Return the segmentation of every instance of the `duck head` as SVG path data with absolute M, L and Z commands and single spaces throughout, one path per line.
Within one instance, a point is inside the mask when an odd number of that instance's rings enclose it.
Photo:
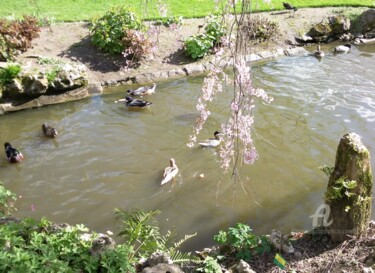
M 133 98 L 129 96 L 126 96 L 125 99 L 126 102 L 130 102 L 133 101 Z

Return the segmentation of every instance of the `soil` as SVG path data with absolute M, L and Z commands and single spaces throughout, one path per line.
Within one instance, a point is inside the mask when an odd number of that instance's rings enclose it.
M 103 83 L 112 81 L 116 82 L 124 78 L 146 72 L 155 71 L 168 71 L 185 64 L 193 62 L 184 55 L 181 49 L 182 39 L 203 31 L 198 26 L 204 24 L 204 19 L 187 19 L 179 29 L 173 30 L 161 26 L 159 35 L 155 35 L 153 39 L 157 42 L 158 50 L 145 59 L 137 69 L 124 69 L 124 60 L 119 56 L 113 56 L 103 53 L 90 43 L 89 23 L 85 22 L 66 23 L 58 24 L 47 27 L 43 27 L 39 37 L 33 41 L 33 47 L 19 56 L 18 61 L 31 65 L 36 65 L 37 57 L 46 57 L 71 62 L 82 62 L 88 69 L 89 82 L 94 83 Z M 286 268 L 287 272 L 373 272 L 370 266 L 375 267 L 375 225 L 373 222 L 367 236 L 359 240 L 351 239 L 338 245 L 324 240 L 314 240 L 307 236 L 293 242 L 296 254 L 282 254 L 287 262 Z M 359 13 L 365 8 L 321 8 L 317 9 L 300 9 L 294 13 L 287 11 L 280 11 L 260 14 L 274 21 L 278 22 L 280 30 L 276 40 L 263 45 L 255 45 L 251 48 L 252 53 L 290 47 L 286 41 L 306 33 L 312 25 L 321 21 L 331 14 L 339 12 L 352 13 Z M 256 272 L 285 272 L 274 265 L 273 260 L 275 253 L 271 253 L 249 263 Z
M 185 19 L 181 27 L 175 30 L 164 27 L 160 27 L 159 35 L 155 35 L 151 38 L 157 43 L 157 50 L 146 58 L 137 69 L 124 69 L 124 59 L 120 56 L 113 56 L 103 53 L 90 43 L 89 23 L 82 22 L 55 24 L 47 27 L 43 27 L 39 37 L 33 41 L 33 47 L 18 57 L 18 60 L 33 65 L 37 62 L 37 57 L 45 57 L 63 60 L 64 61 L 77 61 L 83 63 L 88 69 L 89 82 L 94 83 L 115 82 L 120 81 L 125 78 L 152 71 L 167 71 L 172 70 L 179 66 L 194 62 L 186 57 L 181 49 L 183 39 L 203 31 L 199 26 L 204 24 L 204 19 Z M 300 36 L 308 31 L 312 25 L 321 21 L 331 14 L 341 12 L 348 14 L 353 13 L 357 13 L 365 8 L 320 8 L 318 9 L 300 9 L 294 13 L 287 11 L 278 11 L 267 13 L 262 13 L 258 16 L 266 17 L 279 24 L 279 33 L 277 39 L 274 41 L 258 45 L 254 45 L 251 49 L 252 53 L 267 51 L 278 48 L 286 48 L 291 46 L 286 44 L 287 40 L 294 40 L 294 36 Z

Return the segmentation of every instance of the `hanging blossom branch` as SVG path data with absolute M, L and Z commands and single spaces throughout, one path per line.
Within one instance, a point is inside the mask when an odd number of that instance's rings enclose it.
M 250 19 L 251 4 L 250 0 L 242 0 L 241 13 L 237 15 L 236 8 L 236 1 L 229 0 L 225 3 L 224 16 L 229 10 L 234 10 L 234 15 L 230 29 L 231 30 L 223 44 L 229 51 L 227 58 L 233 61 L 233 87 L 231 90 L 233 93 L 233 98 L 230 104 L 230 113 L 226 123 L 222 125 L 223 143 L 220 148 L 221 167 L 227 172 L 232 166 L 232 174 L 237 174 L 238 168 L 238 164 L 253 164 L 258 158 L 258 154 L 254 145 L 252 137 L 254 122 L 253 110 L 257 99 L 270 103 L 272 100 L 264 90 L 254 88 L 252 83 L 250 63 L 247 58 L 250 54 L 249 42 L 251 38 L 247 35 L 246 26 Z M 212 101 L 215 95 L 223 91 L 223 81 L 227 78 L 222 66 L 218 65 L 213 68 L 205 79 L 203 84 L 202 93 L 198 99 L 197 109 L 200 114 L 195 126 L 193 133 L 189 138 L 188 147 L 193 146 L 199 133 L 210 114 L 207 103 Z M 224 50 L 217 50 L 215 59 L 220 63 Z M 232 33 L 236 34 L 234 40 L 232 38 Z

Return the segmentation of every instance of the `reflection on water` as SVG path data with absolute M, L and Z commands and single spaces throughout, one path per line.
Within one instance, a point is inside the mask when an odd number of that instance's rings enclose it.
M 113 103 L 125 94 L 126 87 L 111 88 L 106 94 L 81 101 L 15 113 L 0 117 L 0 142 L 8 141 L 23 152 L 26 161 L 17 165 L 8 165 L 4 153 L 0 160 L 0 179 L 8 188 L 22 196 L 18 203 L 20 216 L 46 216 L 56 222 L 83 223 L 98 231 L 112 230 L 118 231 L 113 215 L 114 208 L 129 209 L 133 208 L 158 209 L 163 211 L 159 218 L 163 230 L 174 225 L 180 236 L 198 231 L 198 236 L 190 242 L 189 248 L 202 247 L 210 244 L 213 234 L 239 221 L 249 224 L 256 233 L 268 233 L 274 228 L 286 231 L 312 228 L 310 217 L 322 202 L 322 198 L 328 179 L 317 167 L 324 164 L 333 165 L 338 141 L 343 134 L 353 131 L 361 135 L 365 145 L 375 155 L 375 83 L 372 69 L 375 65 L 375 45 L 354 48 L 351 53 L 336 56 L 329 54 L 321 62 L 310 56 L 288 57 L 253 67 L 252 71 L 255 85 L 266 89 L 275 98 L 271 105 L 260 104 L 256 110 L 255 142 L 261 158 L 254 165 L 242 167 L 240 181 L 234 184 L 229 174 L 223 174 L 219 167 L 217 149 L 187 148 L 186 144 L 196 117 L 195 103 L 203 78 L 187 78 L 159 84 L 155 93 L 147 99 L 153 102 L 150 109 L 143 111 L 129 111 L 121 104 Z M 211 136 L 228 117 L 225 108 L 231 96 L 228 92 L 214 102 L 212 114 L 201 136 L 203 140 Z M 162 172 L 171 157 L 175 158 L 180 170 L 175 182 L 160 187 Z M 59 130 L 58 139 L 45 139 L 40 126 L 46 121 Z M 31 211 L 31 205 L 35 205 L 35 211 Z

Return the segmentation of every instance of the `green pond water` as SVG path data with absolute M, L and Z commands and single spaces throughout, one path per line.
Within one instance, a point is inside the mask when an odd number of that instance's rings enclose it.
M 287 57 L 252 66 L 254 86 L 263 88 L 275 98 L 272 104 L 258 103 L 255 112 L 256 121 L 254 139 L 260 158 L 254 165 L 246 165 L 241 170 L 241 181 L 236 183 L 219 168 L 218 149 L 187 148 L 186 144 L 197 115 L 195 105 L 202 83 L 203 77 L 185 78 L 159 83 L 155 93 L 147 98 L 153 103 L 149 110 L 135 112 L 114 101 L 124 96 L 127 86 L 109 87 L 104 94 L 80 101 L 19 112 L 0 116 L 0 142 L 9 142 L 23 152 L 25 159 L 21 164 L 8 164 L 4 153 L 0 159 L 0 180 L 11 190 L 21 196 L 17 204 L 19 216 L 46 217 L 55 222 L 82 223 L 99 232 L 110 230 L 118 233 L 120 224 L 114 219 L 114 208 L 129 209 L 137 208 L 161 210 L 158 220 L 163 231 L 174 227 L 180 236 L 197 232 L 197 236 L 188 242 L 186 249 L 195 249 L 210 245 L 214 234 L 239 222 L 247 223 L 257 233 L 269 233 L 273 228 L 285 232 L 310 229 L 313 225 L 310 217 L 322 203 L 328 179 L 317 167 L 324 165 L 333 165 L 337 146 L 341 137 L 346 133 L 354 131 L 359 134 L 372 155 L 372 165 L 375 166 L 375 46 L 359 46 L 354 48 L 350 54 L 334 55 L 328 54 L 321 62 L 311 56 Z M 212 103 L 212 114 L 199 137 L 205 139 L 211 136 L 227 118 L 227 108 L 231 95 L 229 89 Z M 160 186 L 161 176 L 171 157 L 175 158 L 180 170 L 175 182 Z M 58 139 L 47 139 L 42 136 L 41 126 L 44 121 L 55 126 L 59 132 Z

